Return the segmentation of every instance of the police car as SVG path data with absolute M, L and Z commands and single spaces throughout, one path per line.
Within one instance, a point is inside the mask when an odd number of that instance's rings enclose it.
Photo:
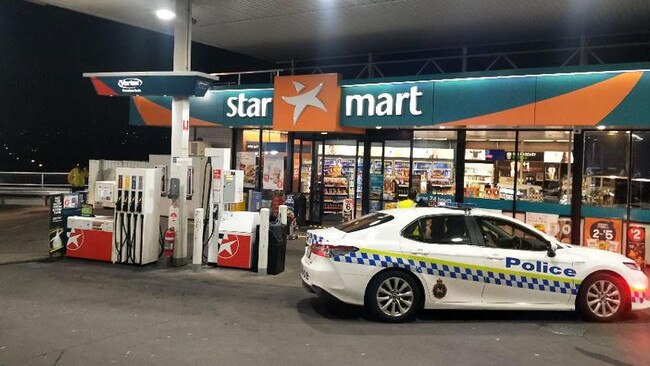
M 576 310 L 588 320 L 600 322 L 615 321 L 625 312 L 650 308 L 650 301 L 647 294 L 648 279 L 637 263 L 619 254 L 560 243 L 553 237 L 510 217 L 476 209 L 436 207 L 387 210 L 373 213 L 333 228 L 308 231 L 305 252 L 302 258 L 302 281 L 306 288 L 324 297 L 333 297 L 345 303 L 365 306 L 370 314 L 382 321 L 399 322 L 411 319 L 421 309 Z

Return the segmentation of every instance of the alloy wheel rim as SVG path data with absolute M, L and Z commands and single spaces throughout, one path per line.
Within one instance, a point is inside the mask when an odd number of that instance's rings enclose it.
M 621 295 L 619 289 L 613 282 L 606 280 L 599 280 L 592 284 L 587 291 L 587 304 L 591 312 L 595 315 L 601 318 L 605 318 L 613 316 L 618 310 L 621 305 Z
M 377 291 L 376 300 L 380 310 L 386 315 L 393 317 L 398 317 L 404 315 L 412 308 L 414 299 L 413 290 L 409 283 L 403 279 L 398 277 L 390 277 L 382 282 Z

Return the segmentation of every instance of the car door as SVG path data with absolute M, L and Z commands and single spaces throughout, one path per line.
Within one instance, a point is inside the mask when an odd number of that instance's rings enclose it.
M 484 257 L 480 247 L 478 247 L 475 232 L 469 229 L 468 218 L 462 212 L 457 215 L 431 215 L 422 217 L 406 226 L 402 231 L 400 246 L 405 258 L 409 258 L 409 264 L 415 266 L 415 270 L 424 277 L 426 297 L 428 303 L 471 304 L 480 302 L 484 284 L 481 277 L 477 274 L 477 269 L 484 265 Z
M 485 288 L 483 294 L 483 300 L 486 304 L 515 303 L 520 305 L 533 304 L 542 305 L 565 304 L 569 302 L 574 283 L 575 271 L 571 257 L 567 250 L 557 250 L 554 257 L 549 257 L 547 249 L 548 241 L 533 230 L 512 220 L 490 217 L 480 217 L 474 217 L 480 233 L 479 244 L 484 248 L 486 268 L 485 277 Z

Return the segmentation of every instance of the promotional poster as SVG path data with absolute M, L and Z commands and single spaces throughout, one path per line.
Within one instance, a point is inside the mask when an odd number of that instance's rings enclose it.
M 584 240 L 585 246 L 620 253 L 621 249 L 622 227 L 622 221 L 618 219 L 594 218 L 585 218 L 584 231 Z

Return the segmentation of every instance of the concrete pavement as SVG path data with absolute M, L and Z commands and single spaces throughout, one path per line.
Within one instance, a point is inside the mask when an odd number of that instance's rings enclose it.
M 71 259 L 0 266 L 0 365 L 359 365 L 561 365 L 644 365 L 650 363 L 650 313 L 634 314 L 618 324 L 595 324 L 582 322 L 572 313 L 436 311 L 423 312 L 414 323 L 402 324 L 382 324 L 367 320 L 361 308 L 323 302 L 301 288 L 298 263 L 305 241 L 301 239 L 288 243 L 287 271 L 277 276 L 260 276 L 250 272 L 217 268 L 195 273 L 190 268 L 172 269 L 157 266 L 135 267 Z

